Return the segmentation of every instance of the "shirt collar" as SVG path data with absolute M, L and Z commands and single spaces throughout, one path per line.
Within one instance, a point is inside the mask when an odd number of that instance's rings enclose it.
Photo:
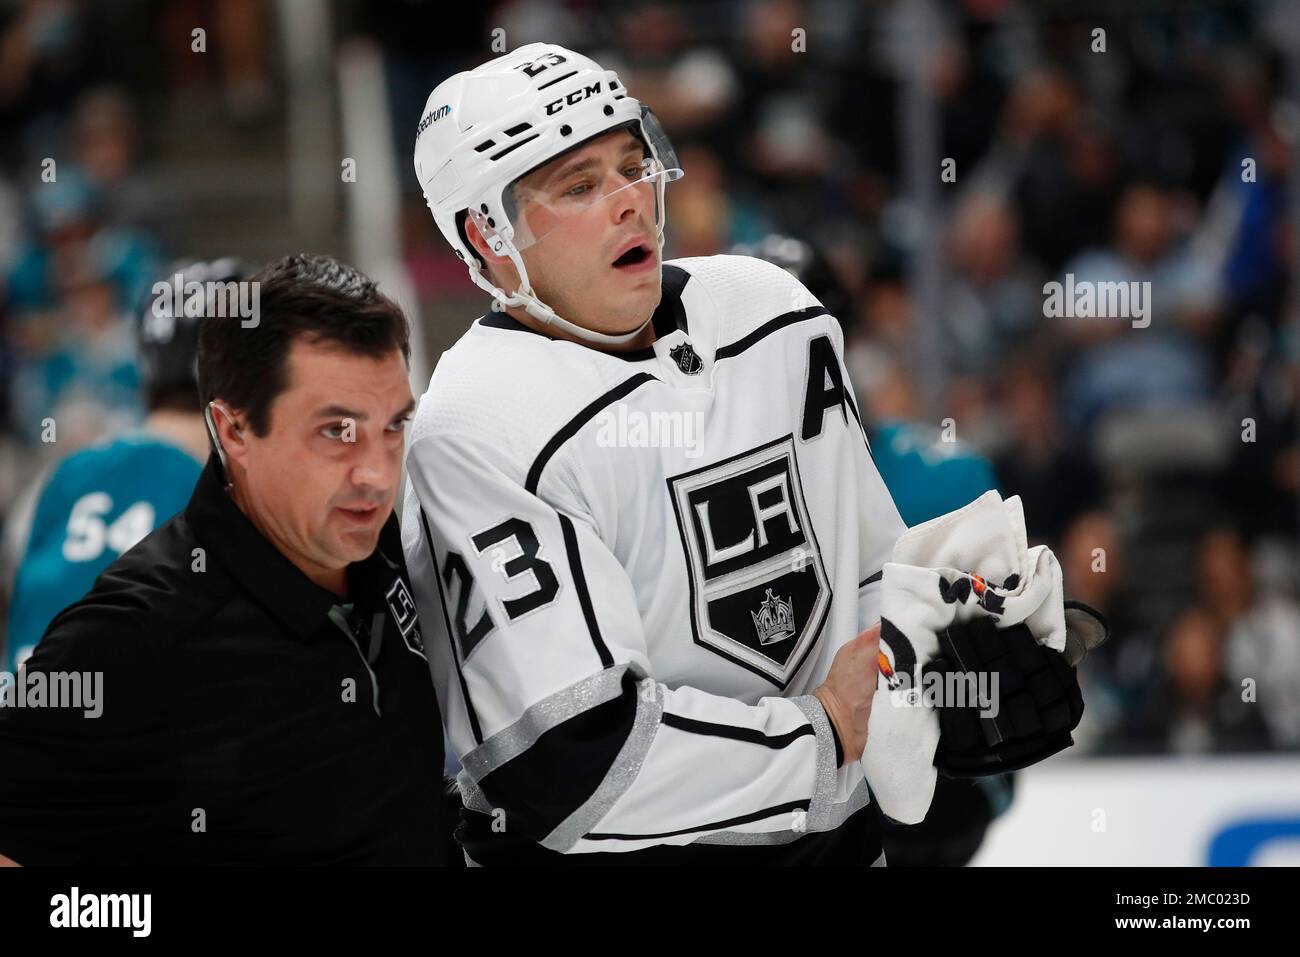
M 309 579 L 257 529 L 226 492 L 222 469 L 214 454 L 210 454 L 184 513 L 202 545 L 209 550 L 209 559 L 215 558 L 253 599 L 275 617 L 286 630 L 304 641 L 319 633 L 322 623 L 328 620 L 330 608 L 344 600 Z M 379 544 L 369 557 L 346 568 L 352 599 L 358 606 L 372 605 L 382 600 L 383 588 L 401 573 L 401 566 L 388 555 L 400 555 L 400 533 L 396 516 L 390 513 L 381 532 Z

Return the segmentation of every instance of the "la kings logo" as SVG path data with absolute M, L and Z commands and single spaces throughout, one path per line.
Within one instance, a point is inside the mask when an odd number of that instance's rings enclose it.
M 783 689 L 816 642 L 830 606 L 831 590 L 809 518 L 797 467 L 793 437 L 787 436 L 717 464 L 667 479 L 689 567 L 692 630 L 695 642 L 767 678 Z
M 409 650 L 424 658 L 424 645 L 418 626 L 418 617 L 415 604 L 402 578 L 397 576 L 385 595 L 389 610 Z

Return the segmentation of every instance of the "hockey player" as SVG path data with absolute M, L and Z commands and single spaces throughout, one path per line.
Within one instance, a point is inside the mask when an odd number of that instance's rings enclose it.
M 662 262 L 666 182 L 682 175 L 663 129 L 610 71 L 563 47 L 534 43 L 449 79 L 433 90 L 419 124 L 414 166 L 438 227 L 495 305 L 440 359 L 411 430 L 402 538 L 422 618 L 446 631 L 427 641 L 446 728 L 463 768 L 459 778 L 465 809 L 458 835 L 472 863 L 884 863 L 862 757 L 876 687 L 880 570 L 904 526 L 871 458 L 844 370 L 840 324 L 798 281 L 776 266 L 752 258 L 720 256 Z
M 182 291 L 191 283 L 203 284 L 204 309 L 193 308 L 188 298 L 177 316 L 174 296 L 149 294 L 134 320 L 141 381 L 148 414 L 141 428 L 80 450 L 61 461 L 50 475 L 37 482 L 7 535 L 20 558 L 14 579 L 8 623 L 7 662 L 1 670 L 13 672 L 30 654 L 55 614 L 85 595 L 102 569 L 187 505 L 207 454 L 208 438 L 200 411 L 195 370 L 199 320 L 208 310 L 208 297 L 252 271 L 235 258 L 209 261 L 181 261 L 173 264 L 161 281 Z

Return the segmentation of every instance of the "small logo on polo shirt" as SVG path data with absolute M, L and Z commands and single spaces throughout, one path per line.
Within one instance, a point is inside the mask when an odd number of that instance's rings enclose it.
M 415 605 L 404 581 L 398 576 L 385 594 L 389 609 L 409 649 L 415 653 L 424 656 L 423 642 L 418 627 L 418 617 Z

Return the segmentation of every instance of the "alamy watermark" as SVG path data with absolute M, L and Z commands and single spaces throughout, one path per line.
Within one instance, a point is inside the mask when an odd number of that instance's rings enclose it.
M 678 410 L 643 411 L 629 408 L 626 403 L 619 403 L 611 409 L 604 410 L 597 418 L 596 444 L 602 448 L 681 448 L 687 458 L 698 458 L 702 453 L 704 420 L 702 412 Z
M 111 928 L 130 929 L 134 937 L 150 937 L 152 895 L 148 893 L 99 894 L 82 892 L 78 886 L 72 886 L 69 893 L 52 895 L 51 900 L 50 926 L 57 929 L 98 928 Z
M 0 671 L 0 708 L 62 708 L 82 710 L 86 718 L 95 719 L 102 715 L 103 703 L 103 672 L 44 672 L 20 666 L 16 672 Z
M 1146 328 L 1151 323 L 1151 283 L 1147 281 L 1130 281 L 1098 282 L 1087 280 L 1076 280 L 1073 273 L 1066 273 L 1064 283 L 1053 280 L 1044 284 L 1044 316 L 1048 318 L 1112 318 L 1131 319 L 1133 328 Z
M 171 337 L 171 329 L 176 317 L 200 318 L 206 316 L 241 319 L 241 328 L 256 328 L 260 322 L 260 281 L 184 281 L 184 275 L 178 272 L 169 279 L 153 283 L 151 308 L 145 319 L 145 334 L 155 333 L 155 338 L 165 341 Z
M 1000 676 L 998 672 L 975 671 L 930 671 L 923 674 L 919 664 L 911 675 L 904 671 L 890 671 L 886 676 L 892 705 L 896 707 L 965 708 L 977 707 L 982 718 L 994 718 L 1000 713 Z

